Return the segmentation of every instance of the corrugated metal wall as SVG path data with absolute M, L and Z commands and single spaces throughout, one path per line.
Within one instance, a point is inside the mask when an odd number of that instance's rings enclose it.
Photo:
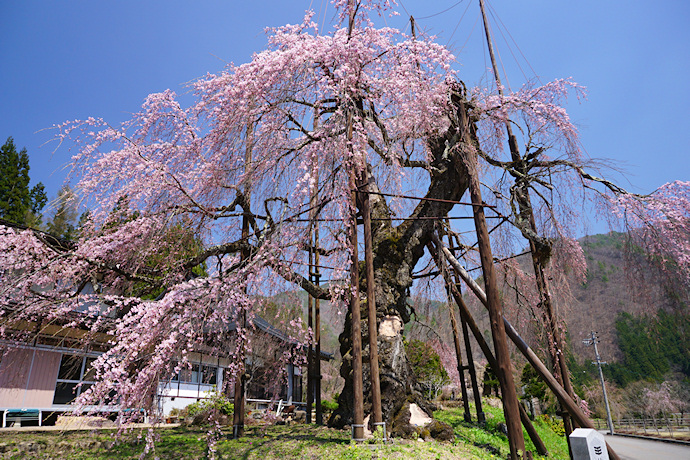
M 21 349 L 10 349 L 2 358 L 0 365 L 0 407 L 17 408 L 49 408 L 52 404 L 61 353 L 43 350 Z

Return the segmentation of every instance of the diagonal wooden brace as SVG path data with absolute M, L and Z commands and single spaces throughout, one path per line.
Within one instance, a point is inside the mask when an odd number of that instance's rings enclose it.
M 503 319 L 506 332 L 509 337 L 532 366 L 540 375 L 565 408 L 581 427 L 595 429 L 594 425 L 589 418 L 585 415 L 577 404 L 567 393 L 539 358 L 520 336 L 508 320 L 504 317 Z M 432 238 L 437 247 L 441 249 L 445 258 L 449 261 L 454 270 L 463 280 L 485 306 L 487 301 L 486 295 L 483 290 L 474 280 L 448 249 L 441 242 L 436 234 L 432 234 Z M 609 456 L 612 460 L 621 460 L 618 456 L 607 443 L 607 448 Z
M 436 262 L 440 271 L 444 274 L 444 278 L 459 308 L 475 338 L 486 358 L 490 366 L 495 369 L 497 365 L 496 359 L 488 344 L 482 334 L 463 300 L 457 287 L 448 277 L 447 271 L 443 269 L 441 265 L 443 262 L 439 259 L 437 251 L 433 244 L 429 243 L 427 247 L 430 251 Z M 548 450 L 538 434 L 523 406 L 518 404 L 521 422 L 533 443 L 538 453 L 543 456 L 548 456 Z

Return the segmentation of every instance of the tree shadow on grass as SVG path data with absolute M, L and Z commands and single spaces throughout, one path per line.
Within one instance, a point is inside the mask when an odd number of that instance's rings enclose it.
M 228 447 L 232 450 L 231 458 L 239 458 L 246 460 L 253 454 L 260 455 L 260 451 L 284 452 L 286 458 L 290 458 L 301 451 L 312 446 L 317 446 L 321 448 L 329 446 L 335 447 L 350 444 L 350 439 L 345 437 L 343 433 L 326 428 L 302 425 L 295 425 L 287 427 L 250 427 L 245 432 L 245 436 L 238 440 L 229 440 L 228 442 L 236 445 L 227 445 L 222 450 L 222 458 L 226 458 Z

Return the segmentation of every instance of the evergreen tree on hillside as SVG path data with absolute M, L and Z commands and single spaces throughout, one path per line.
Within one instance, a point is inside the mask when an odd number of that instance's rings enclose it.
M 647 316 L 634 316 L 627 313 L 620 313 L 616 321 L 617 338 L 623 357 L 622 361 L 607 366 L 606 373 L 620 385 L 624 386 L 638 380 L 650 380 L 661 382 L 667 373 L 674 370 L 690 377 L 690 314 L 684 311 L 667 312 L 660 309 L 655 317 Z
M 0 149 L 0 217 L 15 223 L 36 227 L 40 225 L 41 221 L 40 212 L 45 205 L 47 200 L 43 184 L 39 183 L 30 189 L 29 166 L 29 158 L 25 148 L 18 152 L 11 136 Z
M 55 236 L 71 240 L 75 238 L 78 224 L 78 213 L 76 195 L 68 185 L 64 185 L 58 192 L 55 205 L 55 211 L 51 220 L 47 225 L 48 232 Z

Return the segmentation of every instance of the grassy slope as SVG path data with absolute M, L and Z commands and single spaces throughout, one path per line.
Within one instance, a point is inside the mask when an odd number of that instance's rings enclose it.
M 304 459 L 479 459 L 506 458 L 508 451 L 507 439 L 496 427 L 503 419 L 502 410 L 486 406 L 487 424 L 484 429 L 464 422 L 461 409 L 448 409 L 436 412 L 435 417 L 453 425 L 458 438 L 454 443 L 425 442 L 397 440 L 389 444 L 374 441 L 363 444 L 351 444 L 349 433 L 321 427 L 301 425 L 263 427 L 259 426 L 248 427 L 245 438 L 238 440 L 229 439 L 228 430 L 224 430 L 217 444 L 217 458 L 232 459 L 260 459 L 264 460 L 297 458 Z M 144 450 L 146 431 L 134 430 L 119 436 L 114 432 L 103 431 L 85 432 L 3 432 L 0 451 L 6 451 L 0 458 L 130 459 L 138 458 Z M 207 434 L 204 429 L 179 427 L 157 430 L 156 450 L 151 452 L 144 458 L 179 459 L 195 459 L 208 457 Z M 552 454 L 549 458 L 568 459 L 566 441 L 556 436 L 546 424 L 537 422 L 536 426 Z M 32 452 L 26 452 L 29 443 L 40 450 Z M 528 449 L 533 449 L 528 440 Z
M 473 423 L 468 423 L 463 420 L 463 408 L 448 409 L 434 413 L 434 417 L 451 425 L 459 439 L 467 445 L 482 446 L 485 453 L 479 458 L 507 458 L 509 451 L 507 438 L 497 427 L 499 423 L 504 423 L 505 421 L 502 409 L 493 407 L 486 404 L 483 407 L 487 420 L 486 427 L 480 427 Z M 550 459 L 569 459 L 567 443 L 564 437 L 557 435 L 542 419 L 536 419 L 534 423 L 535 428 L 547 447 Z M 523 427 L 523 432 L 527 450 L 533 452 L 535 459 L 546 458 L 536 455 L 534 446 Z M 476 413 L 472 404 L 471 413 Z

